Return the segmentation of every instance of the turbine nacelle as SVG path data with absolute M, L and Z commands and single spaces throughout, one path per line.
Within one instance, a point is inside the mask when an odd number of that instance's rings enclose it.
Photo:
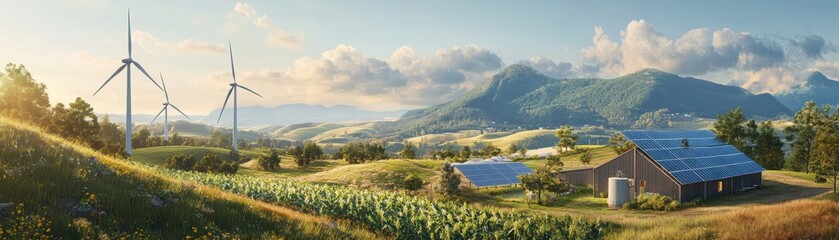
M 126 59 L 122 59 L 121 62 L 127 64 L 134 62 L 132 58 L 124 58 Z
M 162 103 L 163 106 L 167 106 L 170 104 L 168 103 Z
M 230 83 L 229 86 L 234 87 L 238 85 L 237 83 Z

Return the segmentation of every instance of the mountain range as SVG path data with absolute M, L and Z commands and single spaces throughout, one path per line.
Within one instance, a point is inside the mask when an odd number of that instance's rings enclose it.
M 812 100 L 821 105 L 826 104 L 835 105 L 839 104 L 839 81 L 829 79 L 820 72 L 817 71 L 812 73 L 804 82 L 800 84 L 775 94 L 775 97 L 783 104 L 790 109 L 796 110 L 802 108 L 805 102 Z
M 405 113 L 396 124 L 396 129 L 408 133 L 422 131 L 429 133 L 491 126 L 520 127 L 553 127 L 566 124 L 578 125 L 591 124 L 600 124 L 619 127 L 631 126 L 642 114 L 668 108 L 670 113 L 687 114 L 697 117 L 713 118 L 740 105 L 747 116 L 774 117 L 793 114 L 790 110 L 769 94 L 754 94 L 737 86 L 728 86 L 690 77 L 683 77 L 653 69 L 645 69 L 620 77 L 608 79 L 556 79 L 546 76 L 527 66 L 521 65 L 511 65 L 461 97 L 450 102 Z

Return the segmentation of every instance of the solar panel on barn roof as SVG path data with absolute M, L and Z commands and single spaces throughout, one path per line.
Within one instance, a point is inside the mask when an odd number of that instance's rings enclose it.
M 765 171 L 763 168 L 736 148 L 718 139 L 714 133 L 708 130 L 682 131 L 661 131 L 631 130 L 621 132 L 625 137 L 637 145 L 639 149 L 643 151 L 683 184 L 687 184 L 722 179 Z M 682 139 L 687 139 L 687 146 L 683 145 Z

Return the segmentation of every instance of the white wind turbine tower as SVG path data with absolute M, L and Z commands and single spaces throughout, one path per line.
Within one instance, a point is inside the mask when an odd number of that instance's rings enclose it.
M 132 152 L 131 136 L 132 138 L 132 124 L 131 101 L 131 64 L 135 65 L 144 75 L 160 89 L 162 89 L 145 70 L 140 64 L 132 59 L 132 42 L 130 22 L 130 9 L 128 12 L 128 58 L 122 60 L 120 61 L 124 64 L 116 70 L 94 94 L 94 96 L 118 74 L 123 70 L 127 68 L 126 81 L 127 90 L 126 99 L 126 111 L 125 134 L 126 138 L 125 142 L 126 146 L 125 152 L 130 156 Z
M 166 88 L 165 82 L 161 73 L 160 75 L 161 83 L 163 87 L 164 95 L 166 100 L 163 104 L 163 108 L 155 117 L 151 122 L 152 123 L 159 117 L 162 112 L 164 115 L 164 139 L 167 143 L 169 141 L 169 137 L 168 116 L 168 107 L 173 107 L 177 111 L 187 118 L 191 120 L 189 117 L 173 104 L 170 103 L 168 95 L 168 92 Z
M 236 80 L 235 70 L 232 52 L 232 45 L 229 41 L 229 49 L 230 53 L 231 67 L 233 82 L 229 84 L 231 87 L 228 93 L 220 113 L 217 123 L 219 123 L 227 103 L 232 93 L 233 97 L 233 124 L 232 143 L 234 151 L 238 153 L 238 149 L 237 116 L 237 87 L 248 91 L 262 98 L 263 96 L 248 88 L 244 86 L 238 84 Z

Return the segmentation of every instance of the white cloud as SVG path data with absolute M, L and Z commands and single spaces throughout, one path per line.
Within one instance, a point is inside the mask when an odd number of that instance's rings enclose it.
M 593 42 L 593 46 L 582 50 L 582 55 L 585 59 L 601 68 L 601 72 L 605 75 L 614 75 L 631 73 L 644 68 L 657 68 L 662 70 L 679 74 L 699 75 L 718 70 L 732 68 L 755 70 L 777 66 L 785 61 L 785 54 L 782 48 L 772 41 L 758 39 L 745 32 L 736 32 L 726 28 L 713 32 L 706 28 L 699 28 L 690 30 L 675 39 L 670 39 L 654 29 L 652 25 L 643 20 L 634 20 L 627 25 L 626 29 L 622 30 L 620 43 L 610 40 L 601 27 L 596 27 Z
M 250 5 L 246 3 L 237 2 L 232 12 L 228 13 L 228 17 L 229 21 L 228 26 L 229 30 L 235 31 L 246 25 L 252 25 L 267 32 L 265 40 L 268 45 L 283 48 L 295 49 L 301 47 L 305 37 L 303 33 L 291 34 L 289 33 L 278 25 L 268 16 L 263 14 L 261 15 Z
M 270 99 L 275 98 L 281 102 L 300 102 L 314 104 L 348 104 L 373 109 L 394 109 L 426 106 L 451 100 L 472 88 L 502 67 L 503 63 L 495 53 L 475 46 L 455 47 L 439 50 L 433 55 L 426 57 L 417 56 L 411 48 L 406 46 L 396 50 L 389 59 L 382 59 L 366 57 L 356 48 L 346 45 L 339 45 L 333 49 L 325 51 L 317 58 L 300 58 L 290 67 L 283 69 L 266 69 L 255 71 L 248 71 L 236 74 L 243 84 L 260 89 L 271 89 L 271 94 L 263 94 Z M 208 80 L 220 86 L 229 81 L 229 73 L 212 74 Z
M 150 33 L 139 30 L 135 30 L 133 34 L 134 42 L 141 47 L 144 51 L 151 52 L 168 52 L 191 53 L 221 54 L 226 52 L 226 49 L 223 44 L 216 44 L 198 41 L 192 38 L 179 41 L 170 41 L 164 40 Z

